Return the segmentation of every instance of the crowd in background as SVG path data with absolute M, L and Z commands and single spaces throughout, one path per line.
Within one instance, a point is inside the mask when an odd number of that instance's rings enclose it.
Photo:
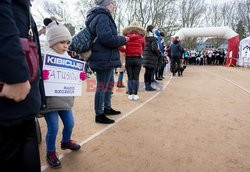
M 222 65 L 225 63 L 226 55 L 226 50 L 222 49 L 206 49 L 199 51 L 194 49 L 192 50 L 184 50 L 184 56 L 183 54 L 184 64 L 202 65 Z

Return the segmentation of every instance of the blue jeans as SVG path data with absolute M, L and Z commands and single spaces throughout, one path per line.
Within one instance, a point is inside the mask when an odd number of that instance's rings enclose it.
M 64 126 L 62 134 L 63 134 L 62 139 L 62 143 L 65 143 L 69 141 L 71 137 L 72 132 L 74 125 L 74 119 L 72 110 L 62 110 L 64 111 L 59 111 L 49 112 L 44 115 L 46 116 L 44 116 L 47 123 L 47 128 L 48 128 L 46 136 L 46 140 L 47 152 L 51 152 L 56 150 L 55 146 L 57 133 L 58 133 L 58 125 L 59 119 L 58 121 L 58 116 L 60 116 Z
M 124 72 L 119 72 L 118 77 L 118 82 L 122 83 L 123 79 Z
M 96 115 L 99 115 L 104 114 L 104 108 L 109 109 L 111 109 L 111 96 L 114 85 L 114 73 L 113 69 L 108 69 L 104 70 L 96 71 L 96 79 L 97 83 L 95 97 L 95 111 Z

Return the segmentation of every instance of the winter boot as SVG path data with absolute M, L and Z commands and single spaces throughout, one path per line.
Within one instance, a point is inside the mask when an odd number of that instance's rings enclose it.
M 52 152 L 47 152 L 46 158 L 48 163 L 49 164 L 51 168 L 61 168 L 61 163 L 58 157 L 57 156 L 56 152 L 54 151 Z
M 95 120 L 96 123 L 109 124 L 116 122 L 115 121 L 111 119 L 107 118 L 105 114 L 100 114 L 102 115 L 96 115 Z
M 61 148 L 62 150 L 69 149 L 74 151 L 77 150 L 78 150 L 82 147 L 80 145 L 76 143 L 72 140 L 67 141 L 69 142 L 63 143 L 61 141 Z

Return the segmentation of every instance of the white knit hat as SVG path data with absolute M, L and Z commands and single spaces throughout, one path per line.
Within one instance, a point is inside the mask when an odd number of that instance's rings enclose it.
M 61 24 L 56 22 L 57 21 L 52 21 L 54 22 L 49 23 L 47 27 L 46 28 L 46 35 L 49 46 L 50 47 L 57 43 L 61 41 L 70 41 L 70 42 L 72 41 L 72 37 L 69 31 L 65 26 Z

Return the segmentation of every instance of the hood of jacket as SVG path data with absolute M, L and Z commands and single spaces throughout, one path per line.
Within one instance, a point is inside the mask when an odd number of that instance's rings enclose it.
M 131 41 L 134 40 L 142 39 L 144 37 L 140 34 L 136 33 L 130 33 L 125 35 L 128 36 Z
M 154 29 L 154 34 L 156 37 L 160 37 L 160 32 L 157 28 L 155 31 Z
M 180 42 L 178 40 L 174 40 L 173 43 L 174 44 L 178 44 Z
M 110 12 L 106 7 L 101 6 L 97 6 L 92 8 L 87 12 L 86 22 L 85 20 L 85 25 L 88 26 L 93 19 L 99 14 L 104 14 L 108 15 L 113 21 L 113 19 Z
M 142 35 L 143 36 L 147 35 L 146 34 L 146 30 L 143 28 L 139 26 L 134 25 L 130 25 L 130 26 L 124 28 L 122 32 L 123 36 L 124 35 L 132 33 L 138 33 Z

